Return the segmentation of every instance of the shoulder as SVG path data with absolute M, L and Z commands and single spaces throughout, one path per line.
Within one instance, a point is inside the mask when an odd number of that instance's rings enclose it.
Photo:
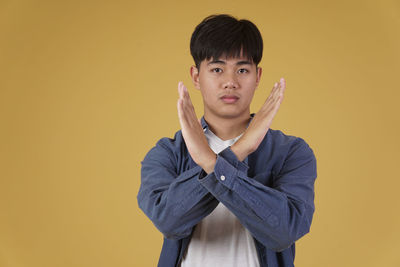
M 176 161 L 179 156 L 179 154 L 186 150 L 186 146 L 180 129 L 175 133 L 173 138 L 168 137 L 164 137 L 158 140 L 154 146 L 149 150 L 145 156 L 143 161 L 154 159 L 161 161 L 168 158 L 171 160 Z
M 285 146 L 292 146 L 292 145 L 296 146 L 298 145 L 303 146 L 307 145 L 308 146 L 307 142 L 302 138 L 298 136 L 286 134 L 282 130 L 274 129 L 269 129 L 266 137 L 271 139 L 272 142 Z
M 287 134 L 280 130 L 276 129 L 269 129 L 266 136 L 263 141 L 263 145 L 273 149 L 275 152 L 279 152 L 279 154 L 284 155 L 285 158 L 290 157 L 294 155 L 300 156 L 302 155 L 310 157 L 315 157 L 312 149 L 308 143 L 301 137 Z
M 310 177 L 316 177 L 316 169 L 317 161 L 314 152 L 307 142 L 302 138 L 297 136 L 286 134 L 280 130 L 273 130 L 269 129 L 266 137 L 263 141 L 264 146 L 266 146 L 265 150 L 270 156 L 269 160 L 271 160 L 274 164 L 276 174 L 283 175 L 289 173 L 292 175 Z

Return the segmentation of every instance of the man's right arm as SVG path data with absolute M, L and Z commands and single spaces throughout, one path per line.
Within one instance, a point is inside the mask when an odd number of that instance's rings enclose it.
M 205 217 L 212 212 L 219 202 L 200 184 L 198 179 L 202 172 L 202 168 L 198 165 L 177 175 L 178 164 L 171 148 L 167 146 L 166 138 L 162 138 L 147 154 L 142 162 L 141 175 L 141 184 L 137 198 L 139 206 L 166 238 L 175 239 L 180 239 L 190 235 L 194 226 Z

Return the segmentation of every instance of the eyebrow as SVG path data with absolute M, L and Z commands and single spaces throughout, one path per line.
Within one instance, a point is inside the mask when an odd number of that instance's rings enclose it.
M 216 64 L 221 64 L 225 65 L 226 63 L 225 61 L 219 60 L 212 60 L 214 61 L 210 61 L 207 65 Z M 249 61 L 239 61 L 235 64 L 238 65 L 250 65 L 253 63 Z

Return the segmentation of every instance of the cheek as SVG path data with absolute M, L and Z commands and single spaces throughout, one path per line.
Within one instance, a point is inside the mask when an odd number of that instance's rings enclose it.
M 202 96 L 206 99 L 210 99 L 214 97 L 215 97 L 216 93 L 217 93 L 215 87 L 216 89 L 215 81 L 213 81 L 210 79 L 209 79 L 204 78 L 199 80 L 200 84 L 200 90 L 202 94 Z
M 248 77 L 245 79 L 243 79 L 243 83 L 246 87 L 251 88 L 255 88 L 256 86 L 256 79 L 253 78 L 255 77 Z
M 248 92 L 250 93 L 248 94 L 254 94 L 254 92 L 256 88 L 257 85 L 255 80 L 251 79 L 251 80 L 249 79 L 245 79 L 247 80 L 243 80 L 241 84 L 243 89 L 247 91 Z
M 205 87 L 209 87 L 211 85 L 216 83 L 215 78 L 205 75 L 201 75 L 199 80 L 200 84 L 201 85 Z

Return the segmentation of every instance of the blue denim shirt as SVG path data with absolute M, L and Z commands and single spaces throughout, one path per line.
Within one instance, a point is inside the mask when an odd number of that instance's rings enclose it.
M 218 153 L 213 173 L 208 174 L 193 161 L 186 147 L 181 131 L 177 131 L 173 139 L 164 137 L 147 153 L 141 164 L 141 185 L 137 197 L 139 206 L 164 236 L 164 241 L 158 265 L 160 267 L 168 267 L 179 266 L 182 257 L 188 245 L 194 228 L 201 220 L 212 212 L 219 202 L 223 203 L 239 220 L 243 226 L 247 228 L 254 238 L 260 265 L 269 267 L 294 266 L 295 250 L 295 241 L 309 232 L 314 212 L 314 184 L 317 176 L 316 159 L 312 149 L 302 138 L 286 135 L 280 130 L 269 129 L 258 149 L 241 162 L 229 147 Z M 201 121 L 203 129 L 209 126 L 202 116 Z

